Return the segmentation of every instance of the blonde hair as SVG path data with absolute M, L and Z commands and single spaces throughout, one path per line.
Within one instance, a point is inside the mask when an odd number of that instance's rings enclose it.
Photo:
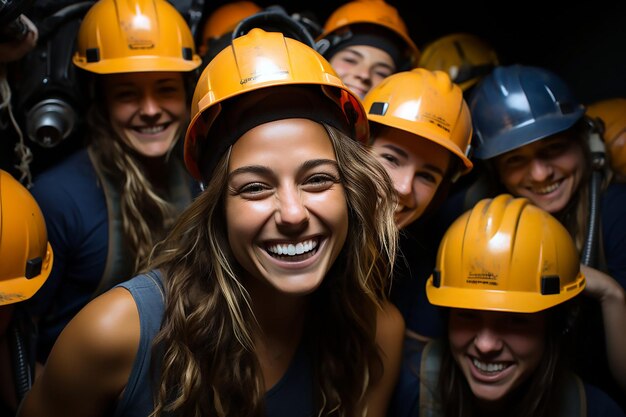
M 240 268 L 229 247 L 224 209 L 228 161 L 228 152 L 220 160 L 205 191 L 179 218 L 168 237 L 155 249 L 157 256 L 151 266 L 162 271 L 166 290 L 165 313 L 161 329 L 154 342 L 152 358 L 162 358 L 153 363 L 160 376 L 155 392 L 155 408 L 151 416 L 159 416 L 171 411 L 181 416 L 263 416 L 265 388 L 252 337 L 252 329 L 256 322 L 249 295 L 238 278 Z M 393 215 L 395 204 L 387 197 L 394 194 L 392 184 L 384 169 L 366 149 L 337 130 L 324 124 L 334 148 L 348 205 L 350 230 L 341 253 L 319 288 L 311 296 L 311 313 L 305 326 L 304 348 L 317 357 L 313 360 L 315 396 L 319 415 L 353 416 L 365 414 L 365 392 L 382 376 L 382 362 L 375 340 L 377 311 L 385 299 L 396 249 L 397 233 Z
M 177 213 L 175 207 L 169 202 L 160 196 L 146 176 L 142 168 L 134 155 L 134 151 L 127 146 L 119 135 L 114 131 L 105 115 L 105 111 L 100 105 L 93 105 L 86 116 L 90 131 L 89 145 L 98 168 L 108 176 L 113 184 L 119 185 L 121 216 L 124 241 L 128 246 L 128 258 L 132 259 L 133 271 L 129 271 L 130 276 L 142 268 L 149 257 L 154 245 L 165 236 L 165 232 L 172 224 Z M 167 155 L 167 162 L 169 166 L 177 162 L 172 155 Z

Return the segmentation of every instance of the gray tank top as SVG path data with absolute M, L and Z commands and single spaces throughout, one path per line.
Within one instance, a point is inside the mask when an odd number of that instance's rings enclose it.
M 140 321 L 140 342 L 136 358 L 125 390 L 112 415 L 116 417 L 147 417 L 153 410 L 153 384 L 157 374 L 150 367 L 152 348 L 152 341 L 160 329 L 164 311 L 164 292 L 160 272 L 155 270 L 135 277 L 116 286 L 126 288 L 131 293 L 137 305 Z M 268 417 L 308 417 L 316 415 L 313 398 L 311 360 L 305 348 L 301 345 L 295 355 L 286 373 L 277 384 L 267 391 L 265 398 Z

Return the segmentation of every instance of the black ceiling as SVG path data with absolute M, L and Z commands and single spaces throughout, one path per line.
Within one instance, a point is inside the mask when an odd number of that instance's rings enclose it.
M 470 32 L 480 36 L 492 44 L 498 53 L 503 64 L 517 63 L 542 66 L 555 71 L 567 81 L 581 100 L 588 103 L 599 99 L 619 96 L 626 97 L 626 23 L 625 2 L 603 0 L 576 5 L 572 2 L 564 7 L 549 1 L 501 2 L 496 6 L 492 3 L 477 1 L 454 3 L 425 1 L 387 0 L 398 9 L 405 21 L 416 44 L 421 47 L 443 35 L 455 32 Z M 279 3 L 290 13 L 308 11 L 313 13 L 321 23 L 344 1 L 305 1 L 299 0 L 282 2 L 259 0 L 255 2 L 263 7 Z M 219 0 L 205 3 L 205 16 L 227 0 Z

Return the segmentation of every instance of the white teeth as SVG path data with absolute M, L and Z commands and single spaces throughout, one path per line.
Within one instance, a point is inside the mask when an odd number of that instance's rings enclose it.
M 481 362 L 474 358 L 472 360 L 475 367 L 479 369 L 481 371 L 491 373 L 501 372 L 503 370 L 509 366 L 502 363 L 487 363 Z
M 562 181 L 558 181 L 558 182 L 552 184 L 541 188 L 535 188 L 534 187 L 533 192 L 537 194 L 547 194 L 552 192 L 557 189 L 560 185 Z
M 137 129 L 140 133 L 147 134 L 155 134 L 163 131 L 167 127 L 164 125 L 159 125 L 157 126 L 145 127 Z
M 316 248 L 318 243 L 317 240 L 310 239 L 305 241 L 295 244 L 280 244 L 272 245 L 268 247 L 268 251 L 274 254 L 281 255 L 285 255 L 292 256 L 301 255 L 307 252 L 309 252 Z

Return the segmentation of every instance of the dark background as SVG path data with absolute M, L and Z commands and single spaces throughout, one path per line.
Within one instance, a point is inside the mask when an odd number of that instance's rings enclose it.
M 561 3 L 534 0 L 523 2 L 499 2 L 499 7 L 487 2 L 469 1 L 462 3 L 445 2 L 388 0 L 388 3 L 396 7 L 407 24 L 414 42 L 422 49 L 430 41 L 447 34 L 457 32 L 470 32 L 483 38 L 493 46 L 505 65 L 516 63 L 541 66 L 553 70 L 568 82 L 580 100 L 589 103 L 603 98 L 626 97 L 626 2 L 601 0 L 593 2 Z M 332 12 L 346 1 L 288 1 L 282 2 L 257 0 L 257 4 L 263 7 L 280 3 L 289 13 L 311 11 L 322 24 Z M 205 3 L 204 17 L 227 0 L 218 0 Z
M 517 63 L 545 67 L 560 75 L 570 86 L 578 98 L 586 104 L 602 99 L 626 96 L 626 1 L 599 0 L 591 3 L 559 5 L 546 1 L 532 0 L 521 3 L 501 2 L 499 6 L 477 1 L 458 3 L 388 0 L 387 2 L 397 8 L 405 21 L 415 43 L 423 50 L 428 43 L 444 35 L 459 32 L 469 32 L 481 37 L 492 45 L 500 57 L 501 64 L 506 65 Z M 334 10 L 347 1 L 301 0 L 289 1 L 255 0 L 259 6 L 282 5 L 289 14 L 308 12 L 322 25 Z M 77 149 L 82 142 L 82 135 L 79 131 L 56 148 L 46 149 L 25 139 L 34 154 L 31 170 L 34 175 L 47 168 Z M 13 148 L 17 139 L 13 128 L 0 129 L 0 168 L 16 173 L 14 165 L 17 161 Z M 82 0 L 15 0 L 33 3 L 33 9 L 27 14 L 37 22 L 37 18 L 48 16 L 65 5 L 77 3 Z M 202 16 L 197 33 L 201 35 L 202 23 L 211 12 L 229 1 L 225 0 L 204 0 Z M 170 0 L 180 11 L 195 2 L 202 5 L 202 0 Z M 15 100 L 19 94 L 17 90 L 14 95 Z

